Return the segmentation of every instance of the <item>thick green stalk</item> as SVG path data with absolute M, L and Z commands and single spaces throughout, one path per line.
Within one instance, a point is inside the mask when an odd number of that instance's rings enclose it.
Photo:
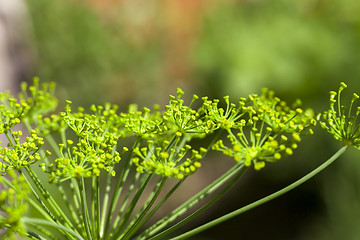
M 31 226 L 34 228 L 36 228 L 37 233 L 34 232 L 29 230 L 27 232 L 27 237 L 31 239 L 37 239 L 44 240 L 51 239 L 51 234 L 43 228 L 38 226 L 38 225 L 35 224 Z M 41 235 L 38 233 L 41 232 Z M 46 237 L 43 237 L 44 236 Z
M 27 231 L 27 233 L 26 237 L 30 239 L 45 240 L 46 240 L 46 239 L 35 233 L 31 231 Z
M 54 221 L 54 220 L 50 214 L 49 216 L 49 214 L 45 209 L 44 211 L 43 206 L 38 204 L 38 202 L 36 202 L 32 199 L 30 199 L 32 198 L 28 199 L 29 204 L 39 213 L 45 218 L 49 221 Z
M 297 187 L 313 177 L 323 170 L 338 158 L 344 153 L 348 146 L 344 146 L 338 150 L 334 155 L 325 162 L 315 169 L 300 179 L 291 184 L 284 188 L 278 191 L 259 200 L 252 203 L 232 212 L 214 220 L 194 229 L 180 235 L 171 239 L 172 240 L 181 240 L 186 239 L 205 230 L 225 221 L 230 219 L 247 211 L 251 209 L 261 205 L 282 195 Z

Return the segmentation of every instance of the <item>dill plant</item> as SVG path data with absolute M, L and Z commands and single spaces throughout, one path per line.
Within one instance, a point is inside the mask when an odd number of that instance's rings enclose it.
M 119 112 L 117 106 L 108 103 L 102 106 L 91 106 L 89 110 L 81 107 L 75 110 L 71 108 L 71 101 L 66 101 L 64 112 L 54 113 L 58 102 L 54 95 L 54 84 L 40 84 L 36 77 L 31 87 L 23 82 L 21 94 L 16 98 L 7 93 L 0 94 L 0 132 L 8 142 L 1 143 L 0 152 L 1 162 L 0 225 L 4 239 L 13 239 L 19 236 L 30 239 L 169 239 L 169 235 L 204 211 L 223 196 L 241 177 L 249 167 L 259 170 L 270 164 L 294 153 L 301 141 L 301 135 L 314 133 L 311 127 L 317 124 L 312 109 L 302 110 L 300 99 L 290 105 L 275 96 L 274 92 L 266 89 L 259 95 L 250 95 L 233 104 L 226 95 L 223 100 L 194 97 L 188 105 L 182 99 L 183 91 L 179 88 L 175 97 L 170 95 L 169 102 L 162 111 L 159 105 L 151 109 L 130 105 L 127 112 Z M 348 146 L 359 146 L 359 129 L 357 118 L 360 110 L 352 111 L 353 104 L 358 97 L 355 93 L 348 110 L 340 104 L 340 93 L 346 86 L 343 82 L 338 93 L 331 92 L 330 109 L 318 115 L 317 119 L 322 127 L 345 145 L 326 162 L 302 178 L 277 192 L 185 233 L 171 239 L 185 239 L 206 229 L 277 197 L 296 187 L 317 174 L 342 154 Z M 206 153 L 217 150 L 234 159 L 234 166 L 218 178 L 157 222 L 149 221 L 185 180 L 206 162 Z M 211 142 L 204 141 L 201 146 L 193 147 L 191 139 L 200 138 L 213 137 Z M 202 102 L 196 110 L 193 106 L 195 101 Z M 165 184 L 170 184 L 169 190 L 163 194 Z M 27 214 L 27 210 L 35 210 L 37 214 Z M 153 222 L 144 230 L 143 225 Z M 195 210 L 188 215 L 189 209 Z M 168 179 L 177 179 L 175 183 Z M 201 201 L 210 195 L 207 201 Z

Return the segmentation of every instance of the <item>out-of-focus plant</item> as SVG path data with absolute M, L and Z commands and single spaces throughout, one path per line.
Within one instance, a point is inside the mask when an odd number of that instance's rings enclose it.
M 57 82 L 60 90 L 66 88 L 66 93 L 76 102 L 88 106 L 94 103 L 100 104 L 105 101 L 122 102 L 128 103 L 138 98 L 143 102 L 155 97 L 151 94 L 154 88 L 163 88 L 163 84 L 158 83 L 165 83 L 166 66 L 169 62 L 164 58 L 166 45 L 162 36 L 168 34 L 162 29 L 165 22 L 157 20 L 158 16 L 157 4 L 153 2 L 140 5 L 143 11 L 139 12 L 132 18 L 132 6 L 135 1 L 115 3 L 103 14 L 96 12 L 89 1 L 76 1 L 68 0 L 52 2 L 41 0 L 36 1 L 26 1 L 32 22 L 34 35 L 34 45 L 37 51 L 35 73 L 41 78 Z M 127 91 L 120 94 L 112 89 L 127 87 Z M 84 91 L 81 97 L 77 98 L 79 91 Z M 139 22 L 145 26 L 139 27 Z M 107 91 L 106 95 L 101 91 Z M 113 11 L 117 13 L 114 17 Z
M 265 86 L 285 94 L 291 91 L 314 99 L 318 91 L 326 91 L 321 85 L 323 81 L 337 83 L 339 78 L 352 79 L 360 74 L 357 66 L 360 61 L 359 54 L 353 54 L 354 49 L 358 49 L 358 29 L 359 19 L 354 13 L 360 7 L 359 3 L 348 1 L 336 2 L 331 0 L 319 1 L 308 0 L 310 1 L 231 1 L 227 1 L 216 4 L 207 13 L 201 35 L 194 51 L 194 70 L 200 78 L 205 78 L 209 80 L 208 85 L 231 96 L 235 94 L 253 92 L 260 88 Z M 346 72 L 344 66 L 348 66 Z

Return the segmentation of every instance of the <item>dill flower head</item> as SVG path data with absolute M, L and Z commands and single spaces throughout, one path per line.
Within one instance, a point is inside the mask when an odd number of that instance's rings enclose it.
M 20 119 L 25 112 L 29 109 L 29 107 L 26 102 L 22 101 L 23 102 L 18 103 L 17 99 L 13 97 L 8 93 L 0 93 L 0 103 L 1 101 L 0 110 L 0 133 L 3 133 L 7 131 L 14 126 L 20 123 Z
M 181 98 L 184 93 L 179 87 L 177 90 L 177 97 L 170 95 L 169 98 L 169 104 L 165 106 L 165 111 L 162 118 L 166 124 L 165 129 L 179 135 L 183 134 L 194 137 L 201 137 L 213 131 L 212 125 L 205 121 L 204 117 L 199 111 L 192 108 L 193 103 L 198 99 L 198 95 L 193 95 L 192 101 L 188 106 L 184 104 L 184 100 Z
M 84 113 L 84 108 L 75 113 L 71 113 L 70 101 L 66 102 L 65 112 L 60 113 L 61 119 L 68 127 L 72 131 L 76 134 L 77 140 L 66 139 L 66 142 L 58 144 L 59 156 L 55 159 L 54 163 L 47 164 L 43 163 L 41 165 L 42 170 L 50 174 L 49 182 L 64 181 L 71 178 L 99 176 L 102 169 L 114 177 L 115 173 L 113 166 L 121 160 L 120 153 L 116 150 L 119 137 L 118 134 L 118 117 L 115 112 L 117 107 L 106 104 L 105 106 L 91 107 L 92 114 Z M 127 148 L 123 148 L 124 153 Z
M 0 163 L 0 171 L 7 171 L 11 169 L 19 170 L 23 167 L 28 166 L 34 163 L 42 160 L 52 154 L 48 151 L 42 157 L 38 152 L 41 147 L 44 143 L 43 139 L 37 135 L 35 130 L 31 130 L 30 136 L 26 137 L 26 141 L 21 142 L 20 137 L 22 135 L 22 131 L 17 131 L 9 130 L 12 140 L 6 147 L 0 146 L 0 157 L 3 159 Z
M 338 92 L 330 91 L 330 109 L 319 114 L 318 114 L 317 118 L 319 122 L 321 127 L 328 132 L 337 140 L 343 142 L 343 144 L 349 146 L 353 146 L 360 149 L 360 127 L 358 117 L 360 113 L 360 105 L 355 108 L 354 103 L 356 103 L 359 97 L 355 92 L 350 100 L 350 104 L 348 107 L 341 104 L 341 93 L 348 86 L 343 82 L 341 82 Z
M 208 126 L 214 129 L 220 129 L 218 128 L 226 129 L 230 129 L 235 126 L 236 121 L 246 113 L 242 111 L 245 104 L 245 99 L 241 98 L 237 107 L 235 103 L 230 103 L 229 96 L 224 96 L 224 100 L 226 104 L 226 108 L 219 107 L 219 99 L 210 100 L 206 97 L 203 97 L 203 105 L 199 111 L 205 115 L 206 122 Z
M 159 110 L 158 105 L 154 106 L 154 113 L 148 108 L 144 107 L 141 111 L 138 110 L 138 106 L 135 104 L 131 104 L 129 107 L 128 113 L 123 113 L 119 116 L 121 116 L 125 131 L 125 135 L 128 136 L 134 135 L 144 139 L 152 138 L 158 133 L 162 132 L 162 128 L 160 127 L 163 123 Z
M 55 109 L 57 105 L 57 99 L 53 95 L 54 88 L 54 84 L 44 84 L 40 87 L 38 78 L 34 78 L 33 85 L 28 87 L 25 82 L 21 84 L 22 91 L 17 98 L 13 96 L 8 92 L 0 93 L 0 133 L 4 133 L 8 131 L 13 127 L 23 121 L 30 123 L 36 123 L 39 118 L 44 114 L 46 114 Z
M 264 167 L 266 162 L 276 162 L 284 156 L 293 155 L 293 150 L 297 148 L 298 144 L 301 140 L 300 134 L 311 126 L 317 122 L 313 119 L 313 114 L 311 110 L 304 111 L 297 106 L 289 107 L 285 102 L 274 96 L 274 92 L 264 89 L 262 95 L 250 95 L 247 99 L 243 99 L 242 108 L 243 116 L 235 121 L 231 128 L 227 128 L 228 135 L 226 141 L 222 140 L 217 141 L 213 146 L 213 150 L 220 151 L 226 155 L 232 157 L 238 162 L 248 167 L 253 164 L 255 169 L 258 170 Z M 311 134 L 313 130 L 306 131 Z
M 148 141 L 148 146 L 140 148 L 136 147 L 134 150 L 135 156 L 132 161 L 137 166 L 136 170 L 141 173 L 145 172 L 166 177 L 174 177 L 180 179 L 184 178 L 184 177 L 194 173 L 201 165 L 200 161 L 206 153 L 206 149 L 200 147 L 200 151 L 193 149 L 189 144 L 179 148 L 174 145 L 168 141 L 163 142 L 162 146 L 157 146 L 155 142 L 151 140 Z
M 22 115 L 23 119 L 32 123 L 36 121 L 39 115 L 43 115 L 48 113 L 54 110 L 57 106 L 58 101 L 56 97 L 54 97 L 55 86 L 55 82 L 39 84 L 39 79 L 34 77 L 32 86 L 28 86 L 26 82 L 22 82 L 21 87 L 22 91 L 20 92 L 19 97 L 20 103 L 26 103 L 27 107 L 26 111 Z

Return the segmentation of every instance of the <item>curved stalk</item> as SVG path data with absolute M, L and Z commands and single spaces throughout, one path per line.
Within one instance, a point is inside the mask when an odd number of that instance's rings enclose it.
M 297 187 L 303 183 L 310 179 L 316 175 L 327 167 L 343 154 L 348 147 L 349 146 L 344 146 L 339 149 L 336 153 L 325 162 L 315 169 L 300 179 L 291 184 L 284 188 L 274 193 L 254 202 L 223 216 L 205 224 L 180 235 L 171 239 L 172 240 L 181 240 L 186 239 L 192 236 L 212 227 L 218 224 L 228 220 L 249 210 L 256 207 L 261 205 L 282 195 Z
M 60 229 L 70 234 L 74 237 L 75 237 L 79 240 L 85 240 L 81 236 L 72 230 L 60 224 L 52 222 L 47 221 L 47 220 L 35 218 L 25 217 L 24 217 L 21 219 L 25 222 L 23 223 L 36 224 L 37 224 L 45 226 L 54 227 L 52 228 Z

